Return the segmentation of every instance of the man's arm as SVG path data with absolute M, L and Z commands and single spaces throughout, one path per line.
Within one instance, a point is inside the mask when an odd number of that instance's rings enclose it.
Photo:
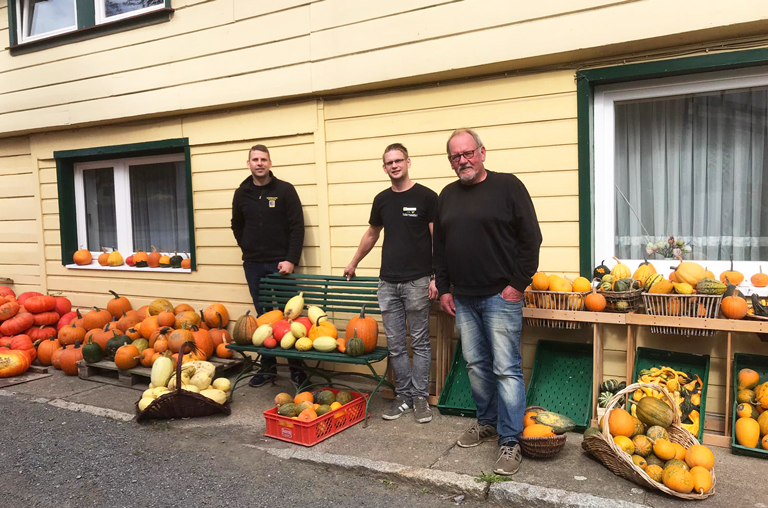
M 369 226 L 361 240 L 358 248 L 352 260 L 344 270 L 344 276 L 349 280 L 355 276 L 356 269 L 359 263 L 372 249 L 378 240 L 383 226 Z
M 236 192 L 233 198 L 232 211 L 231 228 L 236 239 L 238 246 L 242 245 L 241 244 L 241 240 L 243 236 L 245 224 L 245 220 L 243 215 L 238 205 L 237 194 Z
M 435 279 L 433 274 L 430 281 L 428 292 L 428 297 L 431 301 L 438 297 L 438 291 L 437 291 Z M 429 226 L 430 234 L 432 239 L 433 245 L 433 256 L 434 254 L 434 223 L 430 221 Z

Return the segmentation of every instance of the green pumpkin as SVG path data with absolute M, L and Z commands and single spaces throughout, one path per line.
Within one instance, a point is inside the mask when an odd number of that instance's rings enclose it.
M 609 402 L 614 395 L 612 392 L 608 391 L 603 391 L 599 393 L 598 402 L 598 407 L 602 408 L 606 408 L 607 407 Z
M 614 379 L 609 379 L 604 381 L 600 384 L 599 391 L 602 392 L 609 392 L 616 393 L 618 385 L 618 381 Z
M 610 274 L 611 269 L 604 264 L 604 260 L 602 260 L 600 265 L 594 268 L 593 274 L 593 278 L 601 281 L 604 275 Z
M 178 253 L 174 253 L 176 254 L 170 258 L 170 267 L 173 268 L 181 268 L 181 264 L 183 260 L 183 259 Z
M 83 358 L 85 362 L 91 364 L 100 362 L 103 358 L 103 354 L 101 348 L 98 343 L 93 342 L 92 338 L 89 338 L 88 343 L 82 346 L 81 351 L 82 349 Z
M 117 349 L 123 345 L 132 343 L 130 337 L 123 335 L 118 335 L 116 331 L 113 331 L 113 337 L 107 341 L 106 346 L 106 357 L 110 360 L 114 361 L 114 359 Z
M 346 342 L 346 353 L 348 356 L 355 357 L 365 354 L 365 347 L 364 343 L 361 339 L 357 337 L 355 329 L 353 337 Z

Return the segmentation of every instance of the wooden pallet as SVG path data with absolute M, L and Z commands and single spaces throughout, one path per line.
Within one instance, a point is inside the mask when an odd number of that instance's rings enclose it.
M 89 364 L 82 360 L 77 363 L 79 378 L 97 382 L 130 388 L 143 391 L 148 388 L 151 372 L 151 368 L 140 366 L 128 370 L 118 369 L 114 362 L 107 360 Z M 215 376 L 222 376 L 242 365 L 242 359 L 224 359 L 215 357 L 208 360 L 217 367 Z

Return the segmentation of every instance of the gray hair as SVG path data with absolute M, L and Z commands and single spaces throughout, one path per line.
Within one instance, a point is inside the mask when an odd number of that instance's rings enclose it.
M 451 155 L 449 145 L 451 140 L 455 137 L 461 134 L 470 134 L 474 140 L 477 147 L 483 146 L 483 142 L 481 140 L 479 136 L 474 130 L 466 128 L 461 128 L 454 131 L 450 136 L 446 144 L 446 151 L 448 155 Z

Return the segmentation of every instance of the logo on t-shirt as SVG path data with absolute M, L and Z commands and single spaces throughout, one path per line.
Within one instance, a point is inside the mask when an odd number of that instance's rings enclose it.
M 404 205 L 403 210 L 403 216 L 408 217 L 418 217 L 417 211 L 417 207 L 405 207 Z
M 276 206 L 276 200 L 279 198 L 277 197 L 267 197 L 268 201 L 269 199 L 269 205 L 267 205 L 271 208 L 275 208 Z

